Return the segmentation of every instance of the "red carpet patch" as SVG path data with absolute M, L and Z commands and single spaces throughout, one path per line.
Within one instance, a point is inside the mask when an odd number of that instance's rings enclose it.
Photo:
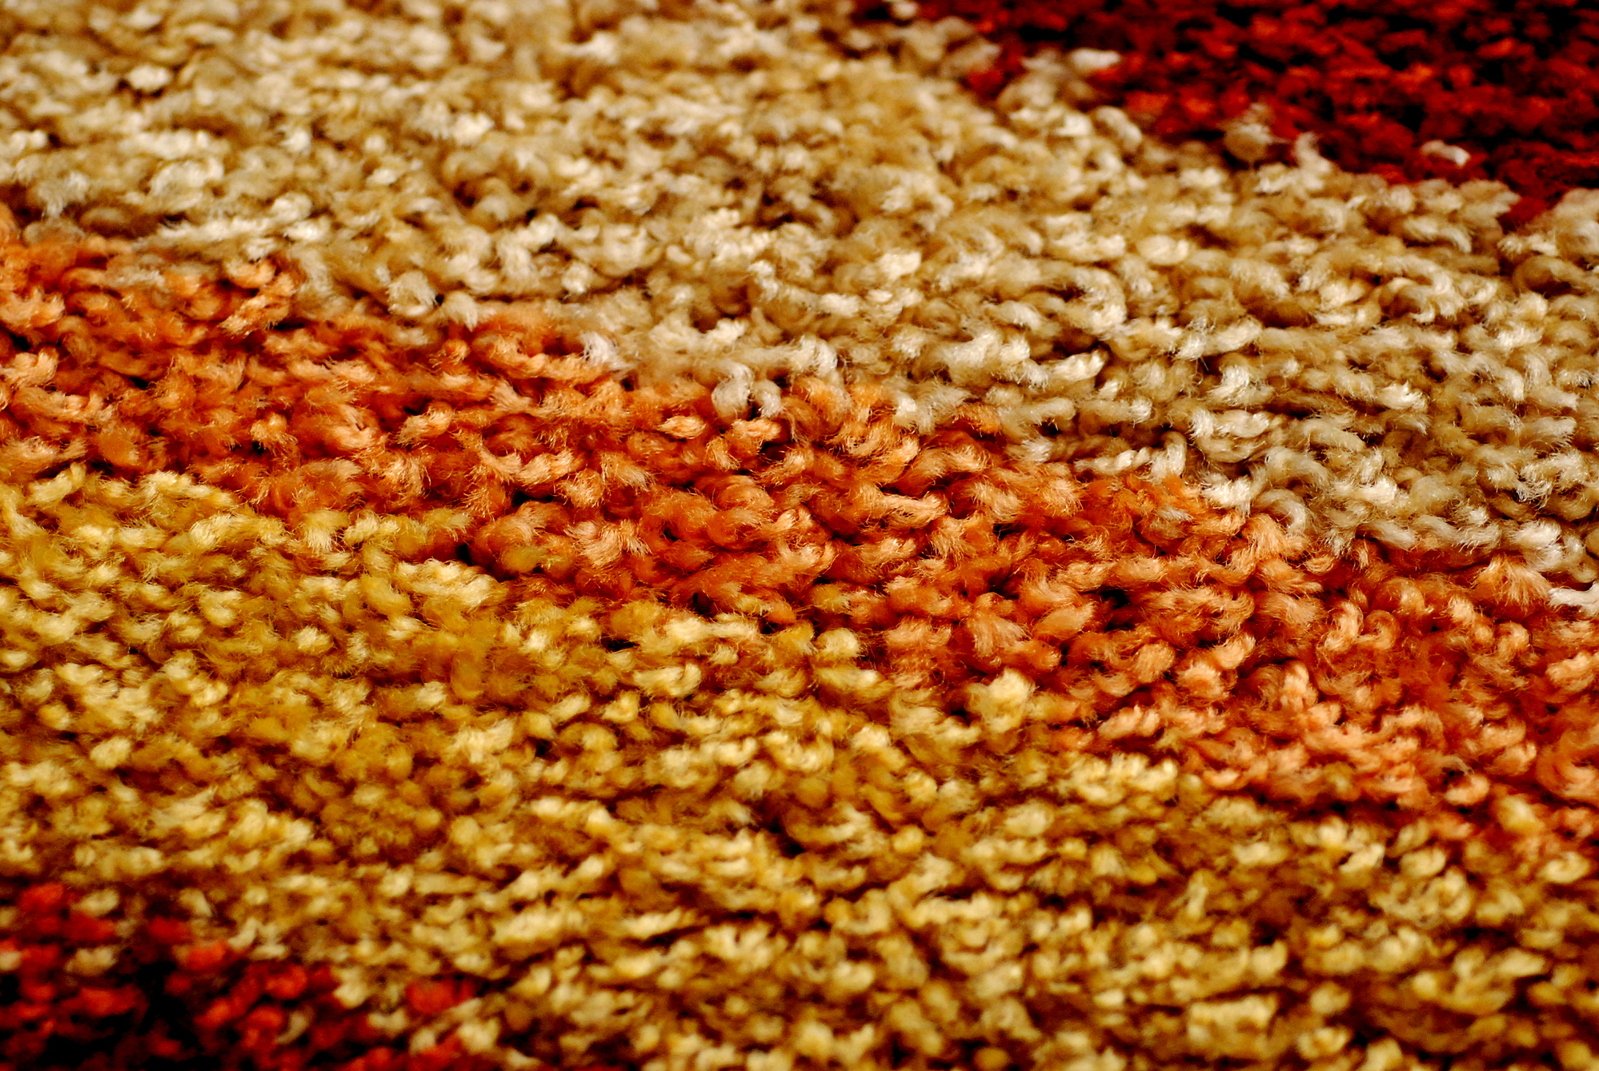
M 968 76 L 974 89 L 994 93 L 1020 71 L 1027 55 L 1041 48 L 1090 48 L 1119 54 L 1089 80 L 1104 96 L 1161 136 L 1218 138 L 1258 106 L 1277 145 L 1269 153 L 1255 145 L 1243 150 L 1252 158 L 1285 158 L 1286 147 L 1302 134 L 1314 134 L 1321 152 L 1344 168 L 1373 172 L 1397 181 L 1496 179 L 1522 194 L 1509 219 L 1521 222 L 1546 209 L 1569 189 L 1599 186 L 1599 11 L 1574 0 L 1455 0 L 1330 0 L 1321 3 L 1087 2 L 1080 0 L 921 0 L 924 18 L 961 17 L 1002 45 L 996 60 Z

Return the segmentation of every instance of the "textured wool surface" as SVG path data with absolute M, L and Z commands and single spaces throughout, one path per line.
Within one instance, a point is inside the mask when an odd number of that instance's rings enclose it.
M 1175 5 L 973 0 L 0 0 L 0 1070 L 489 1071 L 912 1069 L 1466 1071 L 1599 1068 L 1599 197 L 1592 131 L 1599 22 L 1575 3 Z

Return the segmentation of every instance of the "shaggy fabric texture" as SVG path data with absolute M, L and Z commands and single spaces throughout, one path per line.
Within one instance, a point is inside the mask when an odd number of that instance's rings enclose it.
M 1038 0 L 0 0 L 0 1069 L 338 1071 L 939 1069 L 1449 1071 L 1599 1068 L 1599 193 L 1599 16 L 1579 2 L 1068 3 Z

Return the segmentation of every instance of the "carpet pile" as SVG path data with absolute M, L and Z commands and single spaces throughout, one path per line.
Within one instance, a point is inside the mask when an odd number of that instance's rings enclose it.
M 0 1069 L 338 1071 L 939 1069 L 1453 1071 L 1599 1068 L 1599 192 L 1599 11 L 1569 0 L 1243 3 L 993 0 L 0 0 Z

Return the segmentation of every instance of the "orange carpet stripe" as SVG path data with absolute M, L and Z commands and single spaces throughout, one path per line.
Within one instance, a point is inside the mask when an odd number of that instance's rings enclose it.
M 702 612 L 755 614 L 769 627 L 847 628 L 866 638 L 871 664 L 903 687 L 935 688 L 959 705 L 967 688 L 1012 672 L 1039 691 L 1035 709 L 1067 749 L 1180 753 L 1220 784 L 1296 799 L 1375 798 L 1446 809 L 1482 803 L 1494 783 L 1534 787 L 1553 803 L 1599 803 L 1599 777 L 1589 769 L 1596 624 L 1548 607 L 1546 580 L 1509 556 L 1478 564 L 1456 553 L 1402 555 L 1365 543 L 1338 557 L 1262 518 L 1215 510 L 1187 489 L 1116 478 L 1078 482 L 1063 464 L 1014 461 L 992 410 L 974 404 L 925 434 L 896 425 L 876 388 L 803 380 L 786 389 L 780 413 L 721 419 L 709 390 L 693 384 L 632 385 L 564 348 L 548 325 L 506 317 L 419 351 L 383 320 L 353 312 L 338 322 L 274 324 L 292 277 L 263 271 L 248 284 L 171 280 L 169 289 L 111 285 L 113 253 L 105 243 L 13 245 L 5 267 L 13 297 L 0 314 L 13 340 L 0 457 L 43 478 L 74 459 L 125 477 L 176 467 L 247 497 L 262 511 L 319 529 L 338 522 L 324 509 L 464 510 L 459 524 L 432 532 L 426 554 L 465 558 L 548 598 L 660 599 Z M 1576 833 L 1593 829 L 1586 805 L 1561 818 Z

